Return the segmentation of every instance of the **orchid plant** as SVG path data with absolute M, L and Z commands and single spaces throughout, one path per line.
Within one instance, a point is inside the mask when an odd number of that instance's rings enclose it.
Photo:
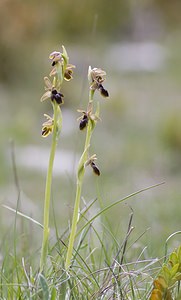
M 97 102 L 97 108 L 94 114 L 94 96 L 96 89 L 100 92 L 103 97 L 109 97 L 108 91 L 104 88 L 102 84 L 105 80 L 106 72 L 99 68 L 93 68 L 89 67 L 88 71 L 89 91 L 89 96 L 88 103 L 86 111 L 82 110 L 77 110 L 83 114 L 78 120 L 80 121 L 79 127 L 81 131 L 86 128 L 86 135 L 84 149 L 79 161 L 77 173 L 77 185 L 73 215 L 72 224 L 69 241 L 66 259 L 65 268 L 68 272 L 68 270 L 71 265 L 72 254 L 75 240 L 76 234 L 77 225 L 79 217 L 79 210 L 81 194 L 84 176 L 85 172 L 85 168 L 90 165 L 92 167 L 94 174 L 100 176 L 100 171 L 95 162 L 97 160 L 96 153 L 90 156 L 89 152 L 91 141 L 92 134 L 95 128 L 97 121 L 100 120 L 99 115 L 99 105 Z
M 40 263 L 40 273 L 42 272 L 46 263 L 47 256 L 48 250 L 49 228 L 49 216 L 51 193 L 53 167 L 56 149 L 57 144 L 62 127 L 62 119 L 61 106 L 64 102 L 63 99 L 63 95 L 61 92 L 62 85 L 64 79 L 68 81 L 72 79 L 73 69 L 75 66 L 68 63 L 69 59 L 67 52 L 64 46 L 62 46 L 63 52 L 59 52 L 55 51 L 51 53 L 49 57 L 52 62 L 53 69 L 51 70 L 50 77 L 54 77 L 51 81 L 48 76 L 44 78 L 45 86 L 45 92 L 41 98 L 41 102 L 47 99 L 50 99 L 53 109 L 53 117 L 46 114 L 44 114 L 47 120 L 43 123 L 42 128 L 42 136 L 46 137 L 50 134 L 52 134 L 52 140 L 48 168 L 47 172 L 45 192 L 44 211 L 43 234 L 43 238 L 42 245 Z

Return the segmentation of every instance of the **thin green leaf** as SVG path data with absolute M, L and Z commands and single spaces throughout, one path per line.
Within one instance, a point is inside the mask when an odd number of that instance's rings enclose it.
M 55 287 L 53 287 L 52 290 L 51 296 L 50 300 L 56 300 L 57 298 L 57 292 Z
M 170 271 L 171 278 L 172 277 L 174 277 L 178 271 L 179 266 L 178 262 L 177 265 L 176 263 Z
M 39 281 L 42 289 L 43 297 L 44 300 L 49 300 L 49 289 L 46 278 L 41 274 L 39 274 Z
M 32 222 L 36 224 L 42 228 L 43 228 L 43 225 L 34 219 L 16 210 L 6 205 L 1 205 L 5 208 L 6 208 L 11 211 L 17 214 L 18 215 L 23 217 Z
M 76 235 L 77 237 L 81 232 L 81 231 L 91 223 L 99 216 L 107 211 L 113 207 L 127 200 L 132 197 L 137 195 L 143 192 L 159 186 L 165 183 L 163 182 L 161 183 L 159 183 L 155 185 L 144 188 L 125 197 L 109 205 L 100 211 L 93 217 L 78 231 Z
M 169 258 L 169 263 L 170 263 L 172 267 L 176 264 L 178 263 L 178 257 L 176 252 L 172 252 Z

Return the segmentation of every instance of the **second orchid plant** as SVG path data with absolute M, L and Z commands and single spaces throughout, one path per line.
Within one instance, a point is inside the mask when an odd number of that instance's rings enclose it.
M 49 58 L 51 59 L 53 68 L 49 76 L 54 78 L 51 81 L 48 76 L 44 78 L 45 84 L 45 92 L 41 99 L 42 102 L 46 99 L 50 99 L 53 107 L 53 118 L 45 113 L 46 120 L 43 124 L 42 129 L 42 136 L 45 137 L 52 133 L 52 141 L 50 153 L 49 162 L 47 173 L 45 193 L 44 212 L 43 235 L 40 263 L 40 274 L 45 268 L 48 252 L 49 230 L 49 216 L 51 193 L 53 166 L 57 142 L 62 128 L 62 119 L 61 106 L 64 102 L 61 90 L 64 79 L 68 81 L 72 78 L 73 69 L 75 66 L 70 64 L 68 55 L 64 46 L 62 46 L 62 53 L 55 51 L 51 53 Z M 99 106 L 98 102 L 95 112 L 94 109 L 94 94 L 97 89 L 103 97 L 108 97 L 109 95 L 107 90 L 102 86 L 107 73 L 99 68 L 93 68 L 89 67 L 88 73 L 89 89 L 89 96 L 87 108 L 86 110 L 77 110 L 83 114 L 79 119 L 80 122 L 79 127 L 80 130 L 86 129 L 86 135 L 84 149 L 78 164 L 77 175 L 77 184 L 74 208 L 71 228 L 65 264 L 65 270 L 68 271 L 71 264 L 78 220 L 82 186 L 86 167 L 90 165 L 95 174 L 99 176 L 100 175 L 100 171 L 95 162 L 97 159 L 96 154 L 90 155 L 90 146 L 92 134 L 98 120 L 100 120 L 99 115 Z
M 72 224 L 69 241 L 66 259 L 65 265 L 65 269 L 68 270 L 71 265 L 71 262 L 76 233 L 77 226 L 79 215 L 79 210 L 81 194 L 83 181 L 85 172 L 85 168 L 90 165 L 92 167 L 94 174 L 100 176 L 100 171 L 95 162 L 97 159 L 96 154 L 90 155 L 90 147 L 92 134 L 98 120 L 100 120 L 99 115 L 99 106 L 98 102 L 94 113 L 94 94 L 97 89 L 103 97 L 109 97 L 108 91 L 104 88 L 102 84 L 105 80 L 106 72 L 97 67 L 92 69 L 89 65 L 88 73 L 89 89 L 89 95 L 87 109 L 86 111 L 82 110 L 77 110 L 83 114 L 79 119 L 80 120 L 79 129 L 82 130 L 86 127 L 86 136 L 85 140 L 84 149 L 79 161 L 78 165 L 77 176 L 77 185 L 73 215 Z

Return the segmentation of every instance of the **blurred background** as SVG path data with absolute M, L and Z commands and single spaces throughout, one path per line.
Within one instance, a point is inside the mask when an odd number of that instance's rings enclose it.
M 97 92 L 96 99 L 100 104 L 102 121 L 98 123 L 92 139 L 91 152 L 97 154 L 101 175 L 99 179 L 94 177 L 91 170 L 87 170 L 82 196 L 85 204 L 96 198 L 98 199 L 89 217 L 93 216 L 101 204 L 105 206 L 138 190 L 165 181 L 163 185 L 145 192 L 110 210 L 107 215 L 113 232 L 117 235 L 119 242 L 125 235 L 131 207 L 134 212 L 134 224 L 133 242 L 145 231 L 147 231 L 135 245 L 137 247 L 148 245 L 148 251 L 153 256 L 162 255 L 165 241 L 170 234 L 181 229 L 180 207 L 181 193 L 181 58 L 181 1 L 150 0 L 146 1 L 124 0 L 101 0 L 97 1 L 63 0 L 44 1 L 0 0 L 0 113 L 0 160 L 1 168 L 0 177 L 1 203 L 16 209 L 18 196 L 13 168 L 12 151 L 15 156 L 15 161 L 21 193 L 19 200 L 19 210 L 28 215 L 42 222 L 45 181 L 51 138 L 43 139 L 41 135 L 41 125 L 44 121 L 43 113 L 52 114 L 51 102 L 41 104 L 39 100 L 44 92 L 43 77 L 48 75 L 51 69 L 51 64 L 48 58 L 52 50 L 61 51 L 61 45 L 65 45 L 72 64 L 76 65 L 74 80 L 64 83 L 62 90 L 65 102 L 62 107 L 63 115 L 63 128 L 56 155 L 52 196 L 54 210 L 60 233 L 64 231 L 70 220 L 73 207 L 76 181 L 75 174 L 76 164 L 83 148 L 85 132 L 79 132 L 77 119 L 79 115 L 77 109 L 86 109 L 88 96 L 87 73 L 88 66 L 99 67 L 107 71 L 105 86 L 111 97 L 105 101 Z M 0 235 L 4 235 L 14 223 L 14 214 L 1 206 Z M 42 232 L 26 220 L 25 225 L 29 230 L 29 240 L 35 249 L 40 246 L 40 241 L 35 237 Z M 171 247 L 177 246 L 179 242 L 176 236 L 171 242 Z M 12 140 L 14 144 L 14 153 L 12 149 Z

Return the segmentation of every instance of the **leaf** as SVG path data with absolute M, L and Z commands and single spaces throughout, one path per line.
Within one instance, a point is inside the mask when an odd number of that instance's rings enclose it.
M 157 276 L 159 277 L 154 281 L 154 285 L 155 289 L 157 289 L 161 291 L 163 291 L 168 287 L 166 281 L 165 283 L 165 279 L 161 276 Z
M 11 211 L 17 214 L 18 215 L 23 217 L 31 221 L 36 224 L 42 228 L 43 228 L 43 225 L 34 219 L 24 214 L 19 211 L 16 211 L 16 209 L 14 209 L 6 205 L 2 205 L 2 207 L 6 208 Z
M 169 263 L 170 263 L 172 267 L 176 264 L 178 263 L 178 256 L 176 252 L 172 252 L 169 258 Z
M 177 253 L 179 262 L 181 265 L 181 245 L 178 249 Z
M 95 115 L 97 118 L 98 119 L 99 119 L 100 111 L 100 106 L 98 101 L 97 104 Z
M 172 276 L 173 278 L 178 271 L 179 265 L 177 262 L 177 265 L 176 263 L 170 271 L 171 278 Z
M 128 196 L 125 197 L 112 203 L 101 210 L 96 214 L 84 225 L 82 227 L 77 233 L 76 235 L 78 236 L 84 228 L 88 226 L 90 224 L 98 217 L 103 214 L 110 209 L 115 206 L 123 202 L 124 202 L 130 198 L 139 194 L 143 192 L 159 186 L 163 184 L 164 184 L 164 182 L 160 182 L 162 183 L 159 183 L 155 185 L 150 186 L 146 188 L 140 189 L 142 190 L 138 190 L 138 191 L 128 195 Z
M 46 278 L 41 274 L 39 274 L 39 279 L 42 290 L 43 295 L 43 299 L 45 300 L 49 300 L 49 289 Z
M 62 56 L 64 60 L 66 65 L 68 64 L 68 62 L 69 58 L 66 50 L 64 46 L 62 44 L 62 47 L 63 51 Z
M 51 296 L 50 300 L 56 300 L 57 299 L 56 295 L 57 297 L 57 292 L 55 287 L 53 287 L 52 290 Z
M 168 286 L 169 286 L 169 281 L 170 283 L 171 276 L 169 268 L 165 265 L 163 265 L 162 269 L 161 274 L 163 277 Z
M 181 281 L 181 273 L 179 272 L 180 273 L 176 273 L 175 277 L 176 281 Z
M 40 102 L 42 102 L 51 97 L 51 92 L 50 91 L 46 91 L 40 99 Z

